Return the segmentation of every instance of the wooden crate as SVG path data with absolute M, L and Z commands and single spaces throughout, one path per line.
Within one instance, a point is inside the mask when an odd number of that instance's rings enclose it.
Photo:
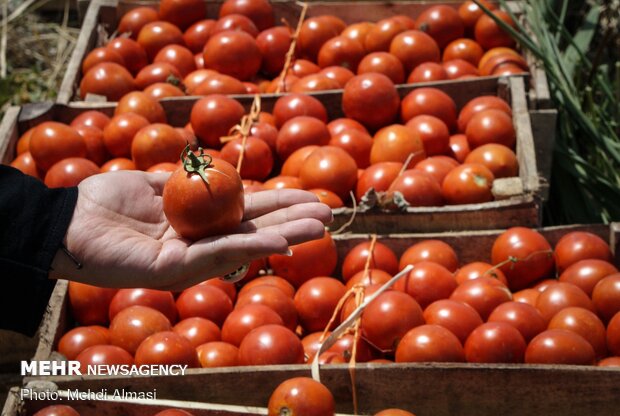
M 57 102 L 66 104 L 74 99 L 79 100 L 77 92 L 81 78 L 81 64 L 83 60 L 92 49 L 105 43 L 105 38 L 113 33 L 121 16 L 132 8 L 148 4 L 158 4 L 153 0 L 93 0 L 88 3 L 88 9 L 83 19 L 82 29 L 59 91 Z M 369 20 L 375 21 L 398 14 L 417 16 L 432 3 L 458 5 L 463 2 L 458 0 L 436 1 L 374 1 L 358 2 L 334 1 L 310 1 L 307 16 L 310 17 L 325 14 L 331 14 L 342 18 L 347 24 Z M 530 105 L 532 109 L 550 108 L 551 104 L 546 74 L 532 54 L 525 54 L 532 75 L 529 87 L 530 93 Z M 300 4 L 293 1 L 272 0 L 277 23 L 284 19 L 294 27 L 302 10 Z M 205 0 L 208 16 L 216 17 L 222 0 Z M 509 8 L 518 14 L 522 5 L 517 1 L 509 1 Z M 81 8 L 86 4 L 82 1 Z
M 588 366 L 440 363 L 372 364 L 365 363 L 356 365 L 355 375 L 359 408 L 363 414 L 372 413 L 387 407 L 400 407 L 415 412 L 418 416 L 431 415 L 435 416 L 452 415 L 472 416 L 497 415 L 514 416 L 527 414 L 552 416 L 587 415 L 617 415 L 620 402 L 620 369 Z M 179 400 L 196 400 L 248 406 L 260 406 L 264 404 L 275 387 L 284 380 L 297 376 L 310 376 L 309 365 L 282 365 L 188 370 L 185 376 L 134 377 L 70 376 L 41 378 L 46 381 L 55 383 L 61 389 L 97 389 L 122 387 L 129 391 L 142 391 L 147 388 L 157 388 L 158 397 Z M 425 239 L 440 239 L 451 245 L 457 253 L 462 264 L 473 261 L 489 260 L 492 245 L 500 230 L 452 233 L 392 235 L 379 236 L 379 241 L 389 246 L 399 255 L 409 246 Z M 34 360 L 57 359 L 58 355 L 53 350 L 59 339 L 73 324 L 67 306 L 67 284 L 61 281 L 56 286 L 41 332 L 41 341 Z M 352 412 L 352 388 L 347 365 L 331 365 L 321 368 L 321 380 L 334 394 L 339 412 Z M 539 230 L 553 246 L 566 232 L 578 230 L 593 232 L 609 242 L 615 254 L 616 264 L 620 264 L 620 224 L 610 225 L 552 227 Z M 369 235 L 339 235 L 335 237 L 340 259 L 355 245 L 363 241 L 368 241 Z M 26 382 L 37 380 L 31 377 Z

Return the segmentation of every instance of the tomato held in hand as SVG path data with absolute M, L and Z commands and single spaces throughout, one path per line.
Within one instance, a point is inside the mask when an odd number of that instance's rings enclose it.
M 335 401 L 333 396 L 329 390 L 322 384 L 310 378 L 304 377 L 297 377 L 286 380 L 275 389 L 270 398 L 268 405 L 268 416 L 292 415 L 303 416 L 322 416 L 333 415 L 335 412 Z
M 173 229 L 182 236 L 194 241 L 210 236 L 230 233 L 238 227 L 243 216 L 244 208 L 244 199 L 242 183 L 238 173 L 232 165 L 220 159 L 214 159 L 207 155 L 196 156 L 187 146 L 184 152 L 184 166 L 175 171 L 165 185 L 163 192 L 163 210 Z

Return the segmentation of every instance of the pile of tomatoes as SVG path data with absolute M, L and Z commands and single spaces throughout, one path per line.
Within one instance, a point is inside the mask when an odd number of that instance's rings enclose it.
M 121 98 L 112 117 L 97 111 L 87 111 L 79 115 L 68 125 L 51 121 L 45 122 L 25 132 L 17 142 L 17 158 L 10 164 L 30 175 L 41 178 L 49 187 L 74 186 L 87 177 L 102 172 L 125 169 L 138 169 L 150 172 L 173 171 L 180 165 L 179 156 L 188 142 L 194 150 L 201 145 L 210 156 L 223 159 L 236 167 L 243 151 L 243 163 L 238 167 L 247 192 L 281 188 L 295 188 L 311 190 L 333 208 L 343 207 L 354 191 L 358 203 L 370 189 L 390 195 L 400 191 L 410 206 L 435 206 L 493 201 L 492 186 L 495 178 L 518 176 L 518 162 L 515 153 L 516 136 L 511 107 L 498 96 L 482 96 L 472 99 L 459 112 L 452 97 L 436 88 L 426 87 L 413 89 L 401 100 L 393 83 L 382 74 L 364 74 L 352 78 L 342 94 L 342 108 L 346 117 L 329 121 L 326 106 L 314 96 L 293 93 L 281 97 L 275 102 L 272 113 L 261 112 L 255 121 L 246 140 L 239 137 L 223 142 L 232 127 L 239 124 L 245 113 L 244 107 L 233 98 L 215 93 L 195 101 L 188 122 L 184 127 L 171 127 L 161 103 L 142 92 L 131 92 Z
M 114 102 L 130 91 L 142 90 L 154 98 L 173 97 L 187 95 L 238 94 L 281 91 L 300 92 L 340 89 L 356 74 L 381 73 L 397 84 L 488 76 L 510 75 L 527 72 L 527 63 L 514 49 L 515 41 L 472 1 L 465 1 L 457 8 L 445 5 L 430 6 L 417 16 L 398 15 L 375 22 L 364 21 L 348 25 L 340 18 L 332 15 L 309 17 L 302 23 L 296 42 L 294 60 L 284 80 L 280 79 L 293 38 L 293 29 L 287 26 L 275 26 L 274 11 L 268 0 L 228 0 L 222 3 L 217 20 L 207 16 L 204 2 L 197 0 L 161 0 L 158 8 L 136 7 L 122 16 L 117 29 L 118 36 L 90 52 L 82 62 L 81 98 L 90 93 L 104 96 Z M 494 14 L 508 25 L 516 27 L 508 13 L 495 9 Z M 486 6 L 494 10 L 494 5 L 485 1 Z
M 191 367 L 213 367 L 245 365 L 300 364 L 312 360 L 324 338 L 357 307 L 349 289 L 363 286 L 368 297 L 398 271 L 413 263 L 414 269 L 368 305 L 361 315 L 359 339 L 350 330 L 318 358 L 321 363 L 343 363 L 351 359 L 353 344 L 357 344 L 356 362 L 447 362 L 577 364 L 620 365 L 620 277 L 608 244 L 590 232 L 570 232 L 560 239 L 554 250 L 542 234 L 530 229 L 517 227 L 498 235 L 489 257 L 491 261 L 460 264 L 456 251 L 440 240 L 425 240 L 411 246 L 399 257 L 382 241 L 360 243 L 345 255 L 340 272 L 336 274 L 337 250 L 329 232 L 321 239 L 292 247 L 292 256 L 275 255 L 255 263 L 239 287 L 214 278 L 176 294 L 146 289 L 103 289 L 72 282 L 69 286 L 69 303 L 73 317 L 81 325 L 64 334 L 57 347 L 67 359 L 77 359 L 83 364 L 185 364 Z M 334 310 L 346 293 L 349 297 L 338 312 Z

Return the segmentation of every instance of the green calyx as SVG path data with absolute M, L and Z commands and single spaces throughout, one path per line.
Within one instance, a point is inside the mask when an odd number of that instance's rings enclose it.
M 184 148 L 181 154 L 181 160 L 185 171 L 191 174 L 194 173 L 199 175 L 206 184 L 210 184 L 206 174 L 205 169 L 211 167 L 211 163 L 213 159 L 210 155 L 204 153 L 204 151 L 200 146 L 199 151 L 199 155 L 194 154 L 191 150 L 189 144 Z

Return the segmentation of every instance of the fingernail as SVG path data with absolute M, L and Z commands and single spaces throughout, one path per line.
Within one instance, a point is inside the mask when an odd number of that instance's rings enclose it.
M 289 248 L 284 255 L 290 257 L 294 256 L 293 255 L 293 253 L 291 249 Z

